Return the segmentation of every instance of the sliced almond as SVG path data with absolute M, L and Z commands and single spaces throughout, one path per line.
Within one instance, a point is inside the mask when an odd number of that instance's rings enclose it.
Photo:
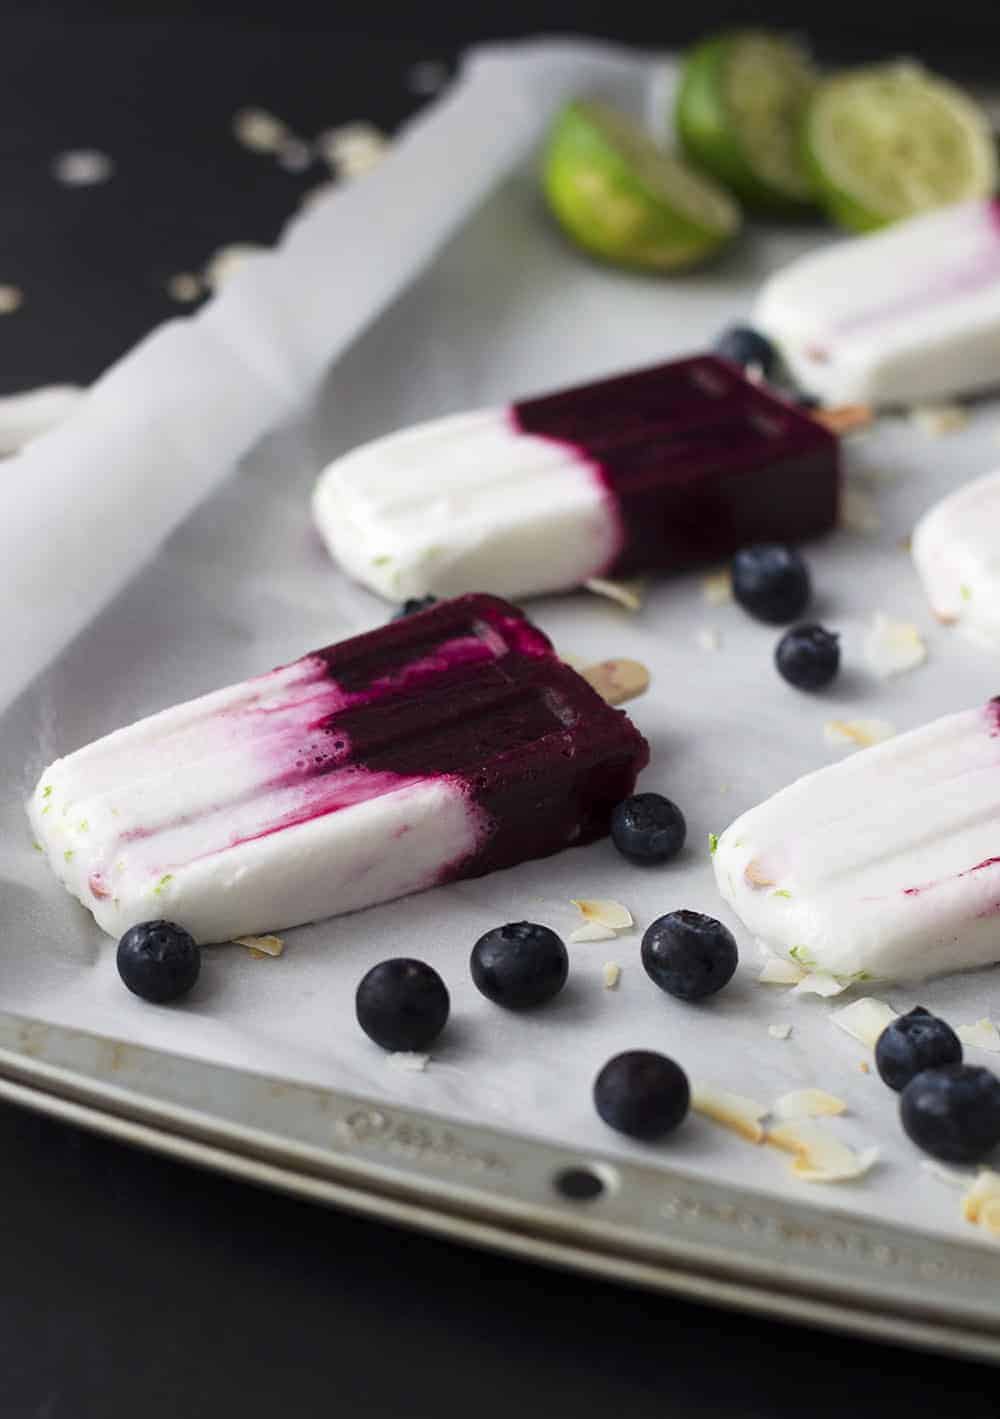
M 759 982 L 767 984 L 795 985 L 802 981 L 807 973 L 801 966 L 796 963 L 777 956 L 771 956 L 766 960 L 758 978 Z
M 702 585 L 703 597 L 707 604 L 714 606 L 725 604 L 733 600 L 731 573 L 727 567 L 702 578 Z
M 596 922 L 586 922 L 570 933 L 569 939 L 571 943 L 579 943 L 611 940 L 616 938 L 616 933 L 613 929 Z
M 994 1236 L 1000 1236 L 1000 1174 L 990 1169 L 982 1169 L 964 1195 L 961 1202 L 962 1218 L 971 1223 L 981 1225 Z
M 895 727 L 888 721 L 872 718 L 863 718 L 848 721 L 842 720 L 830 720 L 825 723 L 823 729 L 825 741 L 830 745 L 836 747 L 866 748 L 889 739 L 897 733 Z
M 784 1120 L 803 1119 L 842 1115 L 848 1107 L 844 1101 L 825 1091 L 813 1088 L 808 1088 L 789 1092 L 779 1098 L 772 1107 L 771 1112 L 774 1117 Z
M 644 579 L 636 579 L 620 581 L 603 578 L 590 578 L 584 584 L 585 588 L 592 593 L 610 599 L 633 613 L 640 611 L 644 602 L 645 584 Z
M 910 623 L 895 620 L 878 611 L 864 641 L 864 657 L 870 669 L 877 675 L 886 679 L 913 669 L 924 663 L 927 658 L 927 649 L 916 626 Z
M 955 1027 L 955 1031 L 962 1043 L 989 1052 L 1000 1053 L 1000 1033 L 992 1020 L 988 1018 L 984 1018 L 971 1025 L 959 1025 Z
M 813 417 L 830 431 L 840 436 L 866 428 L 872 424 L 875 416 L 873 408 L 866 404 L 853 404 L 816 409 L 811 411 Z
M 829 998 L 842 993 L 848 988 L 850 982 L 823 971 L 812 971 L 803 977 L 795 987 L 793 994 L 814 994 L 825 998 Z
M 755 859 L 749 862 L 744 870 L 744 879 L 754 887 L 766 887 L 775 885 L 774 879 L 767 874 L 767 870 Z
M 836 1011 L 829 1017 L 834 1024 L 860 1042 L 873 1048 L 885 1028 L 897 1018 L 897 1012 L 885 1002 L 873 997 L 863 997 Z
M 263 936 L 247 936 L 234 939 L 234 943 L 244 946 L 260 956 L 277 957 L 281 956 L 284 950 L 284 940 L 276 935 L 265 935 Z
M 617 962 L 609 961 L 604 964 L 602 971 L 604 988 L 608 990 L 613 990 L 617 988 L 621 977 L 621 967 Z
M 588 666 L 579 672 L 609 705 L 620 705 L 641 695 L 649 688 L 650 674 L 647 668 L 639 662 L 631 659 L 612 659 Z
M 801 1181 L 829 1182 L 851 1180 L 868 1172 L 878 1159 L 878 1150 L 872 1147 L 859 1154 L 813 1122 L 807 1120 L 785 1123 L 768 1130 L 765 1142 L 794 1156 L 790 1171 Z
M 708 1086 L 694 1086 L 691 1097 L 691 1109 L 730 1129 L 751 1142 L 758 1143 L 764 1141 L 765 1133 L 761 1121 L 767 1114 L 766 1107 L 745 1096 Z
M 571 899 L 572 905 L 576 906 L 585 919 L 616 930 L 624 930 L 634 925 L 632 913 L 621 903 L 611 899 Z

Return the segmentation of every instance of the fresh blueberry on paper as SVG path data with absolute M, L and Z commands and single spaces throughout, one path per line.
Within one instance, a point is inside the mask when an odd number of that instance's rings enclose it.
M 674 997 L 688 1001 L 698 1000 L 716 993 L 729 982 L 738 965 L 738 949 L 733 935 L 724 924 L 709 916 L 689 910 L 677 910 L 655 920 L 647 929 L 642 939 L 641 958 L 646 972 L 658 987 Z
M 777 363 L 777 353 L 772 343 L 761 333 L 749 326 L 733 325 L 724 330 L 713 346 L 715 353 L 741 366 L 744 370 L 756 366 L 767 379 L 774 373 Z
M 922 1007 L 916 1007 L 889 1024 L 878 1038 L 875 1048 L 875 1062 L 880 1077 L 893 1091 L 902 1091 L 916 1075 L 927 1069 L 962 1063 L 964 1047 L 953 1029 L 945 1022 Z
M 780 544 L 759 544 L 737 551 L 731 563 L 732 588 L 735 599 L 752 617 L 771 624 L 788 624 L 800 617 L 808 605 L 811 597 L 811 580 L 807 565 L 796 549 Z
M 201 950 L 191 935 L 177 924 L 162 920 L 156 920 L 133 925 L 120 939 L 117 950 L 117 966 L 120 977 L 130 991 L 149 1002 L 165 1003 L 178 999 L 191 990 L 198 978 L 201 965 Z
M 615 846 L 623 856 L 634 862 L 643 863 L 663 863 L 675 857 L 683 846 L 686 835 L 686 823 L 682 812 L 672 801 L 657 793 L 647 792 L 630 796 L 614 809 L 611 820 L 611 835 Z
M 839 636 L 816 624 L 807 624 L 792 628 L 782 636 L 775 650 L 775 663 L 780 674 L 788 683 L 799 689 L 810 691 L 824 688 L 836 677 L 840 664 Z
M 606 1063 L 595 1080 L 593 1094 L 596 1110 L 604 1122 L 621 1133 L 647 1141 L 662 1137 L 675 1130 L 689 1112 L 690 1088 L 686 1073 L 671 1059 L 654 1051 L 634 1050 L 619 1054 Z
M 448 1019 L 450 1008 L 449 992 L 439 974 L 425 962 L 409 958 L 393 958 L 375 965 L 362 979 L 356 991 L 356 1015 L 361 1028 L 376 1044 L 389 1051 L 411 1052 L 425 1050 L 439 1037 Z
M 988 1069 L 955 1063 L 922 1071 L 905 1086 L 900 1099 L 900 1114 L 903 1127 L 910 1139 L 926 1152 L 946 1162 L 969 1164 L 980 1162 L 1000 1143 L 1000 1080 Z
M 556 933 L 543 925 L 522 921 L 495 928 L 483 935 L 476 943 L 471 954 L 470 967 L 473 981 L 480 992 L 497 1005 L 514 1010 L 530 1008 L 546 1003 L 561 991 L 568 977 L 569 957 L 564 943 Z
M 436 604 L 438 598 L 432 595 L 407 599 L 391 618 L 392 621 L 400 620 L 423 611 Z

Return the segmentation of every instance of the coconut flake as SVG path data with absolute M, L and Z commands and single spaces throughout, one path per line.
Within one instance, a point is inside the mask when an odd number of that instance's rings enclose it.
M 895 736 L 896 732 L 895 726 L 884 720 L 872 718 L 863 718 L 850 721 L 840 720 L 829 720 L 823 726 L 824 737 L 828 745 L 835 747 L 866 748 Z
M 917 667 L 926 661 L 927 649 L 916 626 L 909 623 L 894 620 L 878 611 L 864 641 L 864 655 L 869 668 L 880 677 L 889 678 Z
M 603 578 L 590 578 L 584 583 L 585 589 L 596 595 L 602 596 L 615 602 L 631 612 L 637 612 L 642 608 L 645 592 L 645 580 L 637 579 L 620 581 Z
M 237 111 L 232 120 L 232 131 L 237 141 L 244 147 L 251 151 L 264 154 L 276 153 L 289 134 L 284 122 L 266 110 L 255 107 L 246 107 Z
M 852 1180 L 866 1174 L 878 1159 L 878 1149 L 870 1148 L 858 1153 L 814 1123 L 807 1120 L 781 1124 L 767 1131 L 766 1142 L 793 1155 L 791 1173 L 800 1180 L 812 1182 L 831 1182 Z
M 234 943 L 247 947 L 256 956 L 280 957 L 284 949 L 284 940 L 276 935 L 265 935 L 263 936 L 245 936 L 238 938 L 234 938 Z
M 992 1020 L 988 1018 L 983 1018 L 973 1024 L 956 1026 L 955 1031 L 962 1043 L 989 1052 L 1000 1053 L 1000 1033 Z
M 182 304 L 193 303 L 203 294 L 204 288 L 202 280 L 197 274 L 189 272 L 181 272 L 170 277 L 166 283 L 166 290 L 171 299 Z
M 616 938 L 616 932 L 612 929 L 595 922 L 588 922 L 573 930 L 570 934 L 569 939 L 572 944 L 580 943 L 611 940 Z
M 771 1112 L 774 1117 L 785 1120 L 802 1119 L 842 1115 L 848 1107 L 844 1101 L 831 1094 L 819 1089 L 808 1088 L 789 1092 L 779 1098 L 772 1107 Z
M 573 905 L 577 907 L 585 919 L 616 930 L 625 930 L 634 924 L 632 913 L 622 904 L 611 899 L 571 899 Z
M 771 1038 L 781 1041 L 787 1040 L 790 1036 L 792 1032 L 792 1025 L 785 1023 L 776 1023 L 768 1026 L 768 1033 Z
M 613 990 L 617 988 L 621 977 L 621 967 L 617 962 L 609 961 L 603 965 L 602 971 L 604 988 L 608 990 Z
M 733 601 L 731 573 L 727 567 L 702 578 L 702 588 L 704 600 L 711 606 L 718 606 Z
M 0 289 L 0 315 L 6 315 L 15 313 L 22 306 L 24 298 L 22 290 L 14 284 L 1 284 Z
M 873 997 L 863 997 L 836 1011 L 830 1016 L 831 1022 L 863 1044 L 873 1048 L 884 1029 L 897 1018 L 897 1013 L 885 1002 Z
M 797 985 L 804 979 L 807 973 L 801 966 L 796 963 L 777 956 L 771 956 L 765 961 L 758 978 L 759 983 L 785 985 Z
M 691 1109 L 730 1129 L 751 1142 L 758 1143 L 764 1141 L 765 1133 L 761 1121 L 767 1114 L 767 1108 L 748 1097 L 709 1086 L 695 1085 L 691 1094 Z
M 702 627 L 695 633 L 695 643 L 700 649 L 711 652 L 719 650 L 721 645 L 721 636 L 719 631 L 710 627 Z
M 969 417 L 965 408 L 955 403 L 930 403 L 913 406 L 909 412 L 910 422 L 924 434 L 934 437 L 940 437 L 962 429 L 968 422 Z
M 401 1070 L 412 1072 L 424 1072 L 430 1059 L 429 1054 L 403 1051 L 389 1053 L 387 1058 L 390 1065 Z
M 851 485 L 845 485 L 841 494 L 839 516 L 839 525 L 845 529 L 863 535 L 870 535 L 880 531 L 881 519 L 875 500 L 867 490 Z
M 364 121 L 355 121 L 321 133 L 315 141 L 315 149 L 320 157 L 325 161 L 335 176 L 347 179 L 358 177 L 367 172 L 381 161 L 388 146 L 388 139 L 375 125 Z

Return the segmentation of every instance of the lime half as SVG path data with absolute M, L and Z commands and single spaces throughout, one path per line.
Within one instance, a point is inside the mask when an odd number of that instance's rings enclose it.
M 748 206 L 765 210 L 793 210 L 810 203 L 813 193 L 801 153 L 800 134 L 803 117 L 817 78 L 805 50 L 781 36 L 757 31 L 732 31 L 707 38 L 688 55 L 683 66 L 676 108 L 677 129 L 687 156 L 735 192 Z
M 803 136 L 805 160 L 823 204 L 838 224 L 864 232 L 931 208 L 992 194 L 998 182 L 997 154 L 988 119 L 981 109 L 958 88 L 909 61 L 851 70 L 831 78 L 819 87 L 807 112 Z
M 632 120 L 598 101 L 573 101 L 562 110 L 553 124 L 544 159 L 543 184 L 551 210 L 568 234 L 588 252 L 610 262 L 636 268 L 670 271 L 705 260 L 735 235 L 740 225 L 740 209 L 726 192 L 662 150 Z

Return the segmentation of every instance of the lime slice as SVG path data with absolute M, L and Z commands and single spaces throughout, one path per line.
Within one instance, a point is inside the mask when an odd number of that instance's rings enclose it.
M 807 55 L 798 45 L 780 36 L 758 31 L 733 31 L 707 38 L 688 55 L 683 66 L 676 108 L 676 123 L 686 155 L 737 194 L 749 206 L 766 210 L 794 210 L 810 203 L 813 195 L 800 150 L 800 133 L 803 116 L 817 78 Z
M 585 250 L 605 260 L 630 267 L 666 271 L 685 267 L 706 259 L 735 235 L 740 225 L 740 211 L 729 195 L 678 159 L 662 151 L 633 121 L 598 101 L 575 101 L 565 106 L 553 124 L 544 158 L 543 181 L 549 205 L 566 232 Z
M 822 203 L 838 224 L 864 232 L 931 208 L 992 194 L 998 182 L 997 154 L 988 118 L 960 89 L 909 61 L 852 70 L 831 78 L 819 87 L 807 112 L 803 135 L 804 155 Z

